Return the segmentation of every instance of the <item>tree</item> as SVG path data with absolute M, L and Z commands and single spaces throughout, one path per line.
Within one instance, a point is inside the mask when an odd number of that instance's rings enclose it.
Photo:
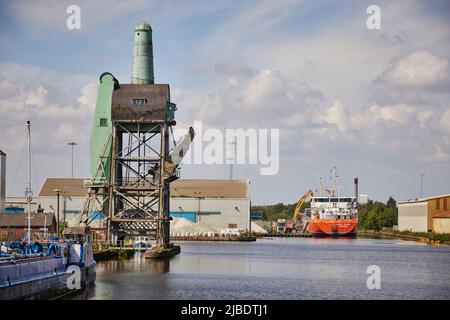
M 369 200 L 366 204 L 358 206 L 358 211 L 359 227 L 362 229 L 374 230 L 378 231 L 384 228 L 391 228 L 397 223 L 398 219 L 396 203 L 395 199 L 390 196 L 386 204 L 382 203 L 383 202 Z
M 387 207 L 390 208 L 395 209 L 397 208 L 396 201 L 392 196 L 390 196 L 386 204 Z

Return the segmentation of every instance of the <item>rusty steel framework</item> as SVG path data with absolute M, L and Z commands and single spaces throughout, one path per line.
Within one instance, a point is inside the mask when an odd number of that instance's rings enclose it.
M 129 120 L 125 122 L 115 120 L 112 126 L 112 157 L 109 184 L 109 215 L 107 221 L 108 239 L 112 240 L 121 234 L 134 235 L 146 235 L 156 240 L 157 244 L 164 245 L 170 242 L 169 233 L 169 183 L 178 178 L 177 173 L 169 177 L 164 176 L 165 164 L 169 155 L 169 135 L 170 121 L 146 121 L 145 123 Z

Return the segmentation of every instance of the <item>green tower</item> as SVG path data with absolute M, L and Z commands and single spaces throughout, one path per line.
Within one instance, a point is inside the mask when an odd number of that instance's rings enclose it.
M 118 86 L 118 82 L 111 73 L 105 72 L 100 77 L 100 81 L 94 116 L 93 124 L 91 132 L 90 145 L 90 173 L 91 183 L 95 185 L 107 182 L 109 177 L 111 152 L 111 130 L 112 126 L 111 119 L 111 110 L 113 91 Z
M 142 21 L 135 29 L 134 45 L 133 54 L 133 71 L 131 79 L 131 84 L 153 84 L 154 82 L 153 52 L 152 39 L 152 30 L 150 25 L 146 22 Z

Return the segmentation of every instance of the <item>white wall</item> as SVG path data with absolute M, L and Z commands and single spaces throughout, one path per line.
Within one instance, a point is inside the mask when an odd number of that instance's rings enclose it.
M 28 209 L 27 199 L 23 196 L 24 197 L 6 197 L 5 206 L 6 208 L 11 206 L 16 207 L 24 208 L 26 213 Z M 34 197 L 31 203 L 31 210 L 34 211 L 37 209 L 37 199 L 35 198 Z
M 218 211 L 222 213 L 218 214 L 201 214 L 197 217 L 197 221 L 207 223 L 213 226 L 221 228 L 228 228 L 230 224 L 237 224 L 237 228 L 250 229 L 250 201 L 247 199 L 219 198 L 207 198 L 203 199 L 193 198 L 185 198 L 171 197 L 170 208 L 171 211 L 193 211 L 197 212 L 212 211 Z
M 436 233 L 450 233 L 450 218 L 433 218 L 433 231 Z
M 60 196 L 59 202 L 60 208 L 60 215 L 59 220 L 63 222 L 64 215 L 64 211 L 78 211 L 78 213 L 70 213 L 66 212 L 66 222 L 70 222 L 80 211 L 83 204 L 86 198 L 84 197 L 66 197 Z M 53 212 L 52 211 L 49 206 L 52 205 L 55 211 L 57 208 L 57 196 L 39 196 L 37 201 L 45 211 Z
M 410 230 L 416 232 L 427 232 L 428 228 L 427 224 L 428 222 L 427 215 L 428 209 L 427 202 L 416 202 L 412 203 L 400 203 L 398 206 L 398 227 L 400 231 Z

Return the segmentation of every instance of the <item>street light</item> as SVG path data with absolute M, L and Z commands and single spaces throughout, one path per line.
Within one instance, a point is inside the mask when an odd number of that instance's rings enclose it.
M 72 146 L 71 147 L 71 176 L 73 179 L 73 154 L 74 146 L 78 145 L 77 144 L 78 143 L 73 141 L 68 143 L 68 145 Z
M 423 198 L 423 181 L 424 173 L 423 172 L 421 173 L 420 174 L 421 179 L 420 184 L 420 197 Z
M 237 143 L 236 138 L 233 138 L 233 141 L 229 143 L 232 147 L 231 152 L 231 156 L 226 160 L 231 160 L 231 162 L 229 164 L 229 180 L 232 180 L 233 178 L 233 166 L 235 159 L 235 150 Z
M 56 192 L 57 196 L 57 202 L 56 219 L 57 224 L 56 228 L 57 234 L 57 238 L 59 239 L 60 232 L 59 231 L 59 201 L 60 191 L 59 189 L 55 189 L 54 192 Z

